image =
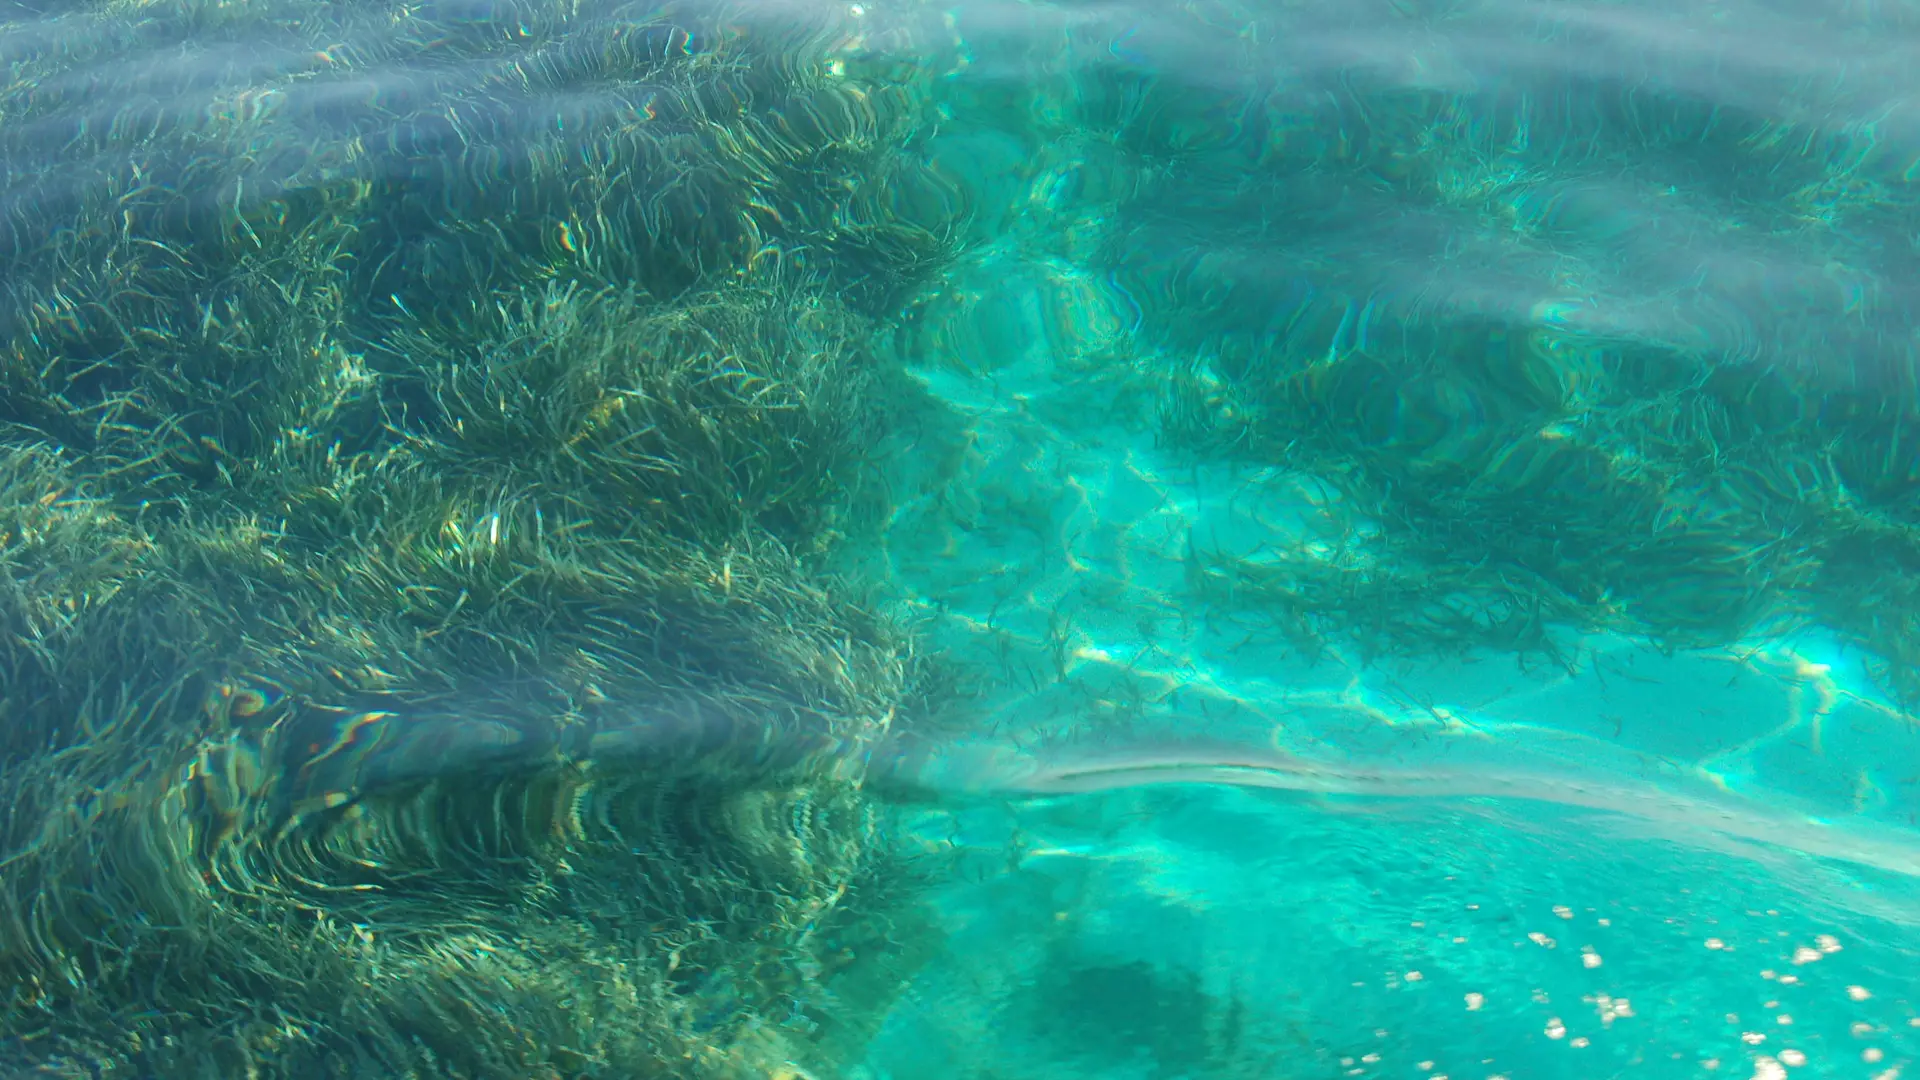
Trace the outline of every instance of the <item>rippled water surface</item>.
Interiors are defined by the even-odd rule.
[[[41,1077],[1499,1078],[1900,1077],[1920,1061],[1920,168],[1920,11],[1899,3],[1277,0],[1114,3],[518,0],[0,0],[0,1072]]]

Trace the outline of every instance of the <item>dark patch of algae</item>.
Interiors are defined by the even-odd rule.
[[[887,414],[865,327],[875,309],[944,257],[960,207],[906,221],[878,193],[912,181],[906,148],[931,125],[927,69],[861,71],[844,17],[666,4],[644,14],[605,4],[166,3],[68,10],[46,37],[12,33],[0,126],[0,260],[0,1073],[79,1077],[756,1077],[828,1074],[915,961],[885,942],[905,915],[888,899],[908,871],[877,854],[858,762],[868,745],[921,710],[931,670],[877,607],[819,566],[878,512],[858,467]]]
[[[1673,89],[1642,95],[1572,69],[1550,76],[1561,96],[1490,86],[1459,93],[1407,89],[1381,73],[1326,75],[1245,111],[1254,130],[1179,142],[1143,107],[1112,122],[1115,142],[1146,160],[1173,161],[1122,210],[1108,265],[1134,295],[1155,298],[1142,323],[1163,351],[1192,358],[1167,376],[1157,419],[1161,439],[1204,460],[1247,462],[1307,491],[1324,513],[1309,534],[1247,555],[1196,541],[1188,558],[1194,598],[1270,626],[1310,655],[1343,644],[1359,656],[1505,654],[1575,665],[1582,633],[1621,631],[1672,649],[1719,647],[1822,625],[1862,649],[1880,686],[1906,707],[1920,700],[1920,519],[1913,450],[1917,390],[1907,306],[1861,296],[1906,273],[1899,259],[1828,224],[1842,218],[1896,231],[1912,225],[1911,178],[1890,161],[1850,168],[1808,142],[1787,90],[1778,105],[1734,110]],[[1849,121],[1844,138],[1872,141]]]

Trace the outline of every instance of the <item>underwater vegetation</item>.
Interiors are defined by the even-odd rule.
[[[1719,645],[1823,622],[1872,654],[1882,683],[1904,701],[1920,692],[1913,676],[1916,530],[1911,243],[1916,211],[1910,129],[1871,120],[1898,92],[1890,51],[1871,42],[1894,10],[1835,18],[1804,57],[1807,72],[1844,53],[1862,64],[1819,88],[1754,61],[1746,50],[1780,26],[1780,11],[1742,8],[1743,32],[1693,52],[1665,45],[1708,16],[1692,10],[1623,13],[1615,23],[1577,5],[1449,4],[1441,11],[1387,3],[1291,11],[1257,4],[1179,22],[1084,64],[1068,122],[1103,136],[1128,183],[1104,182],[1114,219],[1097,259],[1140,310],[1141,334],[1162,352],[1161,440],[1201,461],[1233,460],[1320,491],[1318,531],[1255,551],[1220,549],[1196,537],[1193,588],[1218,609],[1259,614],[1309,653],[1338,642],[1364,656],[1492,650],[1571,661],[1579,634],[1604,629],[1644,635],[1672,649]],[[1230,37],[1245,62],[1197,65],[1193,53]]]
[[[824,569],[827,556],[875,514],[863,459],[888,412],[864,340],[877,303],[940,263],[961,206],[910,218],[874,190],[918,168],[906,150],[927,121],[923,69],[863,69],[862,25],[841,12],[611,4],[188,4],[86,4],[6,17],[0,111],[0,948],[0,1072],[50,1076],[800,1076],[837,1037],[822,979],[887,932],[893,863],[876,851],[859,769],[865,748],[917,711],[926,668],[898,622]]]
[[[1103,529],[1113,495],[1040,475],[1042,428],[1101,409],[1146,438],[1089,449],[1313,490],[1312,529],[1236,548],[1196,531],[1176,538],[1170,623],[1222,611],[1261,620],[1304,655],[1576,658],[1581,632],[1623,630],[1673,649],[1722,645],[1824,622],[1866,650],[1897,695],[1920,694],[1920,381],[1913,377],[1912,248],[1862,236],[1920,236],[1909,133],[1856,120],[1888,105],[1894,61],[1838,14],[1810,53],[1862,51],[1858,78],[1817,85],[1646,49],[1570,9],[1545,21],[1510,4],[1185,5],[1144,18],[1123,6],[810,4],[118,0],[0,8],[0,1071],[42,1076],[834,1076],[920,957],[910,885],[926,867],[892,848],[868,770],[907,759],[874,748],[948,733],[973,687],[1014,679],[940,654],[943,611],[874,554],[910,502],[974,546],[1069,530],[1039,480],[1074,488],[1086,533]],[[1011,581],[988,612],[1032,624],[1033,694],[1077,671],[1074,602]],[[988,386],[1022,362],[1056,380],[994,431],[939,395]],[[1156,1047],[1236,1012],[1215,1000],[1122,1025]],[[1097,687],[1067,722],[1120,729],[1147,705]],[[1017,467],[960,490],[997,441]],[[932,543],[898,566],[959,565]]]

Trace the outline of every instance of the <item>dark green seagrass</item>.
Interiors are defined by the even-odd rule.
[[[823,981],[887,928],[890,880],[860,783],[864,751],[915,712],[922,667],[903,631],[821,567],[841,539],[883,514],[863,459],[888,419],[863,342],[871,305],[939,263],[957,216],[894,220],[871,190],[927,121],[923,73],[863,72],[840,16],[609,4],[185,4],[96,6],[6,27],[12,80],[0,100],[0,835],[0,1070],[10,1075],[132,1077],[797,1076],[832,1063]]]

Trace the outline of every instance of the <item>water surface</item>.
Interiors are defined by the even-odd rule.
[[[1652,1077],[1901,1076],[1920,1051],[1920,678],[1920,398],[1912,292],[1920,276],[1916,12],[1898,3],[1566,2],[933,3],[160,0],[0,5],[0,781],[9,793],[0,857],[0,1064],[31,1076]]]

